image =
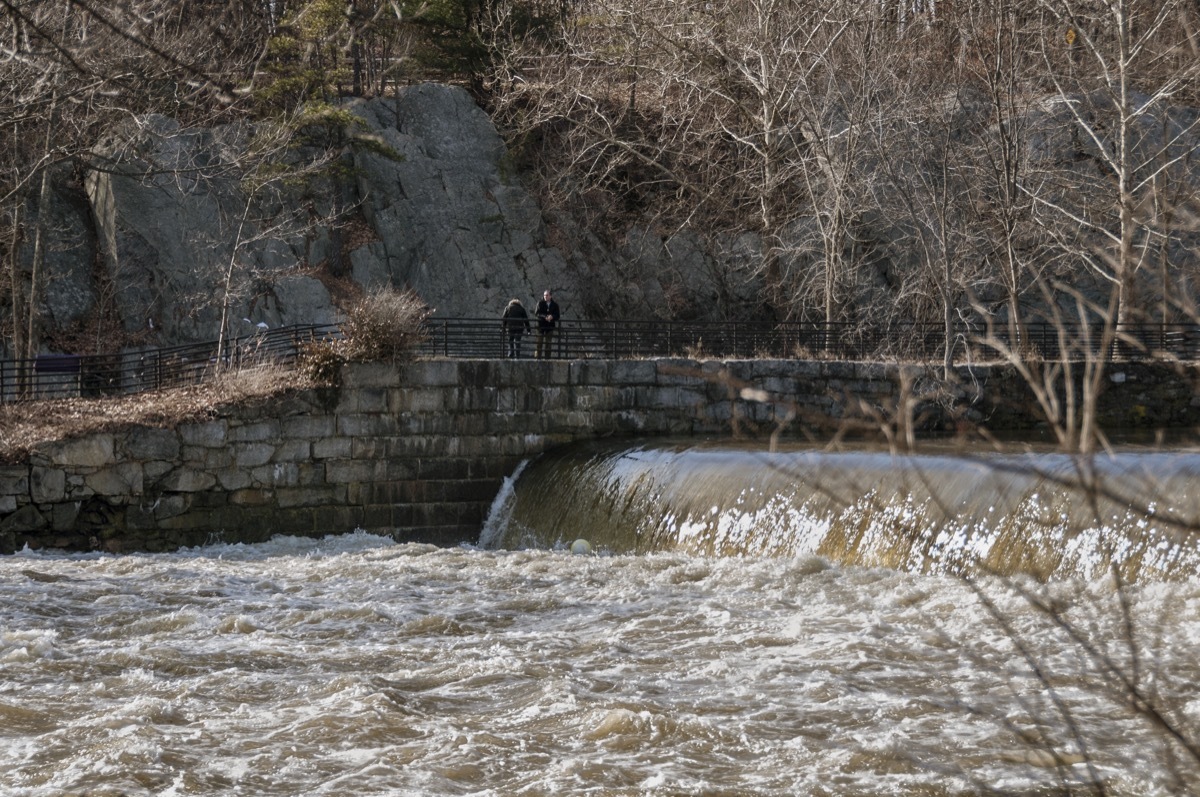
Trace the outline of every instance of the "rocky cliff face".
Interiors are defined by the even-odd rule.
[[[45,254],[45,286],[40,292],[43,350],[87,352],[210,340],[267,326],[334,323],[355,294],[388,285],[415,290],[441,316],[495,318],[512,296],[531,304],[550,287],[568,318],[754,318],[768,302],[761,271],[767,249],[780,253],[780,283],[813,281],[813,230],[800,225],[769,247],[755,232],[719,236],[710,230],[685,229],[665,236],[649,226],[632,226],[621,241],[602,240],[559,208],[541,207],[508,163],[503,142],[488,116],[459,88],[429,84],[405,88],[395,97],[349,101],[312,130],[306,144],[276,149],[271,130],[246,123],[192,130],[159,115],[133,119],[98,143],[89,163],[57,171],[47,206],[28,209],[55,241]],[[1111,194],[1111,180],[1094,148],[1112,143],[1080,132],[1102,130],[1103,96],[1032,105],[1024,121],[1029,167],[1068,227],[1091,212],[1098,230],[1111,221],[1111,208],[1090,208],[1089,198]],[[915,294],[935,296],[915,242],[923,240],[912,219],[867,208],[857,215],[854,237],[865,253],[852,300],[863,304],[859,320]],[[1055,259],[1038,254],[1030,241],[1018,240],[1036,260],[1028,272],[1105,306],[1110,283],[1103,276],[1107,238],[1081,235]],[[1194,196],[1200,177],[1189,157],[1197,111],[1168,108],[1148,117],[1134,141],[1136,159],[1154,164],[1154,152],[1170,158],[1180,197]],[[1200,235],[1191,213],[1172,222],[1169,260],[1176,275],[1200,273],[1195,247]],[[963,279],[979,299],[1001,308],[997,279],[976,263]],[[1153,299],[1157,270],[1148,266],[1138,271]],[[981,114],[959,122],[964,128],[989,124]],[[1041,293],[1024,284],[1024,300],[1040,301]],[[1085,256],[1094,242],[1100,255]]]
[[[368,289],[385,284],[413,287],[441,315],[487,317],[498,315],[512,296],[530,303],[546,288],[557,289],[562,303],[577,305],[577,294],[566,281],[568,266],[559,250],[547,245],[541,211],[528,192],[503,171],[504,145],[488,118],[463,90],[426,84],[409,90],[395,100],[377,100],[352,105],[351,110],[391,152],[365,148],[355,156],[356,199],[375,239],[349,252],[353,280]]]
[[[386,285],[414,289],[440,316],[497,317],[512,296],[532,304],[550,287],[568,317],[582,318],[610,312],[662,317],[681,304],[711,310],[731,301],[753,301],[755,287],[748,283],[733,291],[718,265],[693,241],[666,242],[640,233],[627,252],[613,252],[563,217],[557,219],[565,249],[550,244],[545,212],[506,166],[504,144],[487,116],[462,89],[433,84],[410,87],[394,98],[350,102],[339,110],[355,117],[317,146],[272,153],[269,133],[246,124],[187,130],[173,120],[156,116],[134,119],[98,144],[92,166],[57,179],[44,221],[57,242],[48,256],[41,318],[47,350],[75,347],[103,351],[122,345],[159,345],[216,339],[224,316],[226,334],[241,335],[257,326],[336,322],[346,297]],[[100,316],[123,329],[122,340],[86,340],[78,331],[97,328]]]

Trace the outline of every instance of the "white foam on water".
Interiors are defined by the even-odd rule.
[[[885,503],[866,489],[831,514],[755,484],[726,502],[702,501],[695,514],[671,507],[656,519],[680,544],[642,555],[572,556],[549,550],[496,551],[481,546],[439,549],[359,532],[320,540],[282,536],[260,545],[217,545],[174,553],[128,556],[21,554],[0,560],[0,793],[45,797],[69,793],[319,795],[686,794],[973,794],[979,781],[1018,793],[1047,793],[1090,776],[1072,764],[1059,772],[1045,750],[1028,745],[1030,728],[1051,732],[1068,761],[1075,743],[1060,711],[1067,707],[1110,794],[1173,793],[1165,739],[1112,696],[1097,664],[1056,625],[1061,616],[1123,663],[1131,627],[1141,675],[1189,731],[1200,727],[1200,578],[1121,585],[1099,575],[1107,552],[1103,526],[1049,527],[1048,540],[1074,564],[1047,582],[1028,576],[955,578],[933,564],[992,555],[1005,540],[994,500],[984,517],[945,523],[921,501]],[[815,553],[836,532],[866,549],[890,549],[898,528],[926,542],[899,567],[849,565]],[[1041,496],[1020,506],[1031,521],[1062,518]],[[1132,556],[1169,556],[1170,547],[1158,541],[1119,550]],[[1022,592],[1031,592],[1059,615],[1039,610]]]

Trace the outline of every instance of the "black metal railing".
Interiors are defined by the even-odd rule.
[[[549,343],[550,357],[562,359],[606,358],[616,359],[675,356],[736,357],[805,357],[827,352],[829,356],[854,357],[877,353],[883,343],[899,339],[895,336],[861,330],[858,326],[799,322],[693,322],[645,320],[612,320],[582,321],[570,320],[560,322]],[[427,338],[420,351],[429,356],[499,358],[507,355],[508,335],[497,319],[433,318],[426,322]],[[909,353],[926,357],[920,342],[941,328],[934,325],[908,325],[907,335],[917,335],[917,347],[909,346]],[[538,333],[534,323],[531,333],[520,338],[521,356],[534,356]]]
[[[547,356],[557,359],[677,357],[883,360],[940,363],[944,354],[945,332],[941,324],[914,322],[877,326],[814,322],[715,322],[636,320],[564,320],[550,339]],[[340,328],[334,324],[281,327],[230,340],[111,354],[86,355],[52,354],[28,360],[0,361],[0,402],[62,397],[120,395],[201,382],[221,371],[266,362],[293,363],[305,343],[341,337]],[[1009,350],[1023,357],[1055,360],[1107,356],[1119,359],[1200,359],[1200,324],[1149,324],[1125,327],[1116,339],[1105,338],[1102,327],[1037,323],[1023,325],[1019,331],[965,326],[954,329],[954,361],[995,361]],[[425,335],[417,353],[429,357],[494,359],[508,356],[509,338],[499,318],[430,318],[425,323]],[[519,357],[535,356],[536,324],[519,340]]]
[[[210,342],[119,353],[88,355],[52,354],[29,359],[0,361],[0,401],[7,402],[36,399],[122,395],[203,382],[223,369],[239,369],[249,364],[293,362],[304,343],[337,336],[340,328],[333,325],[303,325],[277,328],[242,337]]]
[[[615,359],[674,356],[737,358],[776,358],[877,359],[934,362],[942,361],[946,333],[941,323],[907,322],[871,327],[861,324],[810,322],[714,322],[637,320],[561,321],[550,343],[550,357],[563,359],[606,358]],[[1008,352],[1049,360],[1086,358],[1103,355],[1106,346],[1102,326],[1033,323],[1016,330],[963,326],[954,329],[955,360],[994,360]],[[432,318],[426,322],[427,337],[420,350],[423,355],[459,358],[502,358],[508,353],[508,336],[497,319]],[[1108,356],[1126,359],[1172,359],[1189,360],[1200,359],[1200,324],[1148,324],[1123,328],[1121,336],[1107,342]],[[536,326],[520,340],[520,356],[533,357],[537,333]]]

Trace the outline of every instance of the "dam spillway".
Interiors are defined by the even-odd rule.
[[[635,446],[618,443],[580,443],[544,454],[524,465],[487,524],[479,544],[491,548],[554,548],[583,537],[596,549],[618,555],[675,552],[712,557],[822,557],[843,566],[882,567],[906,572],[945,576],[1026,575],[1040,579],[1094,579],[1114,575],[1125,581],[1160,581],[1194,577],[1200,568],[1200,455],[1194,451],[1161,451],[1128,446],[1083,459],[1042,449],[1005,454],[950,445],[927,445],[921,453],[893,453],[868,444],[834,450],[808,446],[769,447],[760,444],[686,441],[648,441]]]
[[[786,360],[442,360],[346,365],[337,386],[296,391],[246,405],[214,408],[207,418],[167,426],[135,425],[41,445],[21,461],[0,465],[0,552],[26,547],[117,552],[170,550],[216,542],[258,542],[279,534],[322,536],[362,530],[402,540],[448,545],[474,542],[499,488],[520,462],[574,442],[608,438],[633,439],[667,436],[818,439],[865,427],[895,435],[952,431],[975,426],[1036,431],[1043,422],[1021,376],[1001,366],[961,367],[948,382],[938,369],[892,364]],[[1131,362],[1112,374],[1099,407],[1101,422],[1149,429],[1200,426],[1191,372]]]

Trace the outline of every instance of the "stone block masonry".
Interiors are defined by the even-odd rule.
[[[345,366],[339,387],[301,391],[218,411],[211,418],[166,428],[140,426],[42,445],[22,463],[0,467],[0,553],[26,547],[117,552],[172,550],[215,542],[257,542],[278,534],[321,536],[362,529],[406,540],[446,545],[474,542],[502,481],[522,460],[573,441],[612,437],[761,435],[777,431],[819,438],[841,428],[944,431],[980,423],[991,430],[1030,429],[1045,424],[1024,382],[1009,368],[963,368],[950,384],[940,379],[940,370],[877,364],[792,361],[704,361],[663,359],[631,361],[438,360]],[[1200,425],[1194,371],[1142,364],[1113,371],[1099,410],[1105,424],[1165,428]]]

